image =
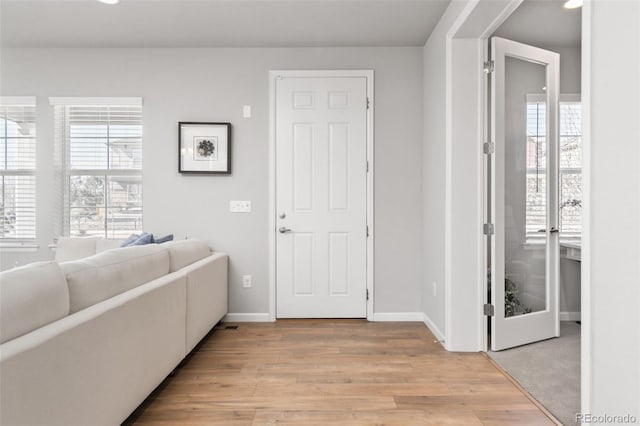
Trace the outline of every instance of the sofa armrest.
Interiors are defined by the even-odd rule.
[[[226,315],[228,308],[228,256],[223,253],[215,253],[176,272],[186,274],[187,282],[186,343],[184,352],[189,353],[212,328],[220,320]]]

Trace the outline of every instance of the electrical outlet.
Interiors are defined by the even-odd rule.
[[[436,297],[437,295],[437,284],[434,280],[432,283],[433,291],[433,296]]]
[[[252,286],[252,276],[250,275],[243,275],[243,288],[251,288]]]
[[[251,211],[251,201],[231,200],[229,203],[229,208],[230,212],[237,213],[250,213]]]

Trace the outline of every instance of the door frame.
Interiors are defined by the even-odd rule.
[[[366,288],[369,296],[366,302],[367,320],[372,321],[374,313],[374,241],[375,237],[374,226],[374,97],[374,70],[269,70],[269,152],[268,156],[269,168],[269,199],[268,208],[269,252],[268,258],[269,266],[269,321],[276,322],[276,188],[276,103],[276,81],[281,78],[288,77],[298,77],[341,78],[358,77],[366,79],[366,90],[368,101],[366,131],[366,146],[368,169],[366,183],[366,222],[369,232],[366,251]]]
[[[592,403],[592,361],[591,357],[592,289],[590,270],[591,248],[591,150],[591,68],[592,16],[593,0],[586,0],[582,8],[581,49],[581,94],[583,131],[582,135],[583,223],[582,228],[581,273],[581,412],[590,414]],[[486,41],[493,33],[517,8],[524,0],[501,0],[495,3],[470,0],[446,35],[446,47],[447,103],[451,104],[451,77],[453,70],[452,57],[459,54],[452,46],[453,38],[465,38],[476,43],[476,52],[479,56],[478,67],[482,70],[483,62],[489,59],[486,47]],[[475,327],[480,333],[477,344],[468,339],[466,341],[466,350],[487,352],[488,346],[487,341],[488,331],[487,322],[481,308],[486,301],[487,287],[486,277],[481,277],[482,284],[481,289],[476,295]],[[486,123],[484,115],[487,89],[484,79],[479,74],[475,77],[469,77],[474,81],[473,86],[475,93],[470,89],[469,94],[474,96],[479,91],[481,98],[477,104],[477,114],[475,118],[481,123]],[[482,234],[482,224],[486,219],[483,207],[477,217],[478,233]],[[486,140],[485,127],[483,124],[478,134],[479,152],[482,152],[481,144]],[[478,268],[481,274],[486,264],[486,249],[479,256]],[[449,316],[456,302],[452,299],[446,299],[445,304],[445,315]],[[482,166],[476,177],[480,182],[486,177]],[[450,341],[452,332],[451,328],[447,328],[445,338]],[[446,124],[448,133],[454,125],[449,119]],[[451,282],[446,281],[445,291],[450,291]],[[458,110],[454,113],[448,110],[451,117],[457,117]],[[447,145],[453,143],[448,138]],[[478,161],[483,161],[482,155]]]

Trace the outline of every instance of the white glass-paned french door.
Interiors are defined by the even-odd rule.
[[[495,230],[491,242],[491,302],[494,306],[494,314],[491,318],[491,350],[500,350],[554,337],[559,335],[558,289],[559,275],[559,175],[558,110],[559,88],[559,54],[512,41],[494,37],[491,41],[491,54],[494,65],[491,81],[491,135],[495,145],[491,160],[491,218]],[[543,96],[537,100],[532,98],[533,94]]]

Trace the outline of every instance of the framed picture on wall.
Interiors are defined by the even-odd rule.
[[[179,122],[179,172],[187,174],[231,174],[231,123],[195,122]]]

